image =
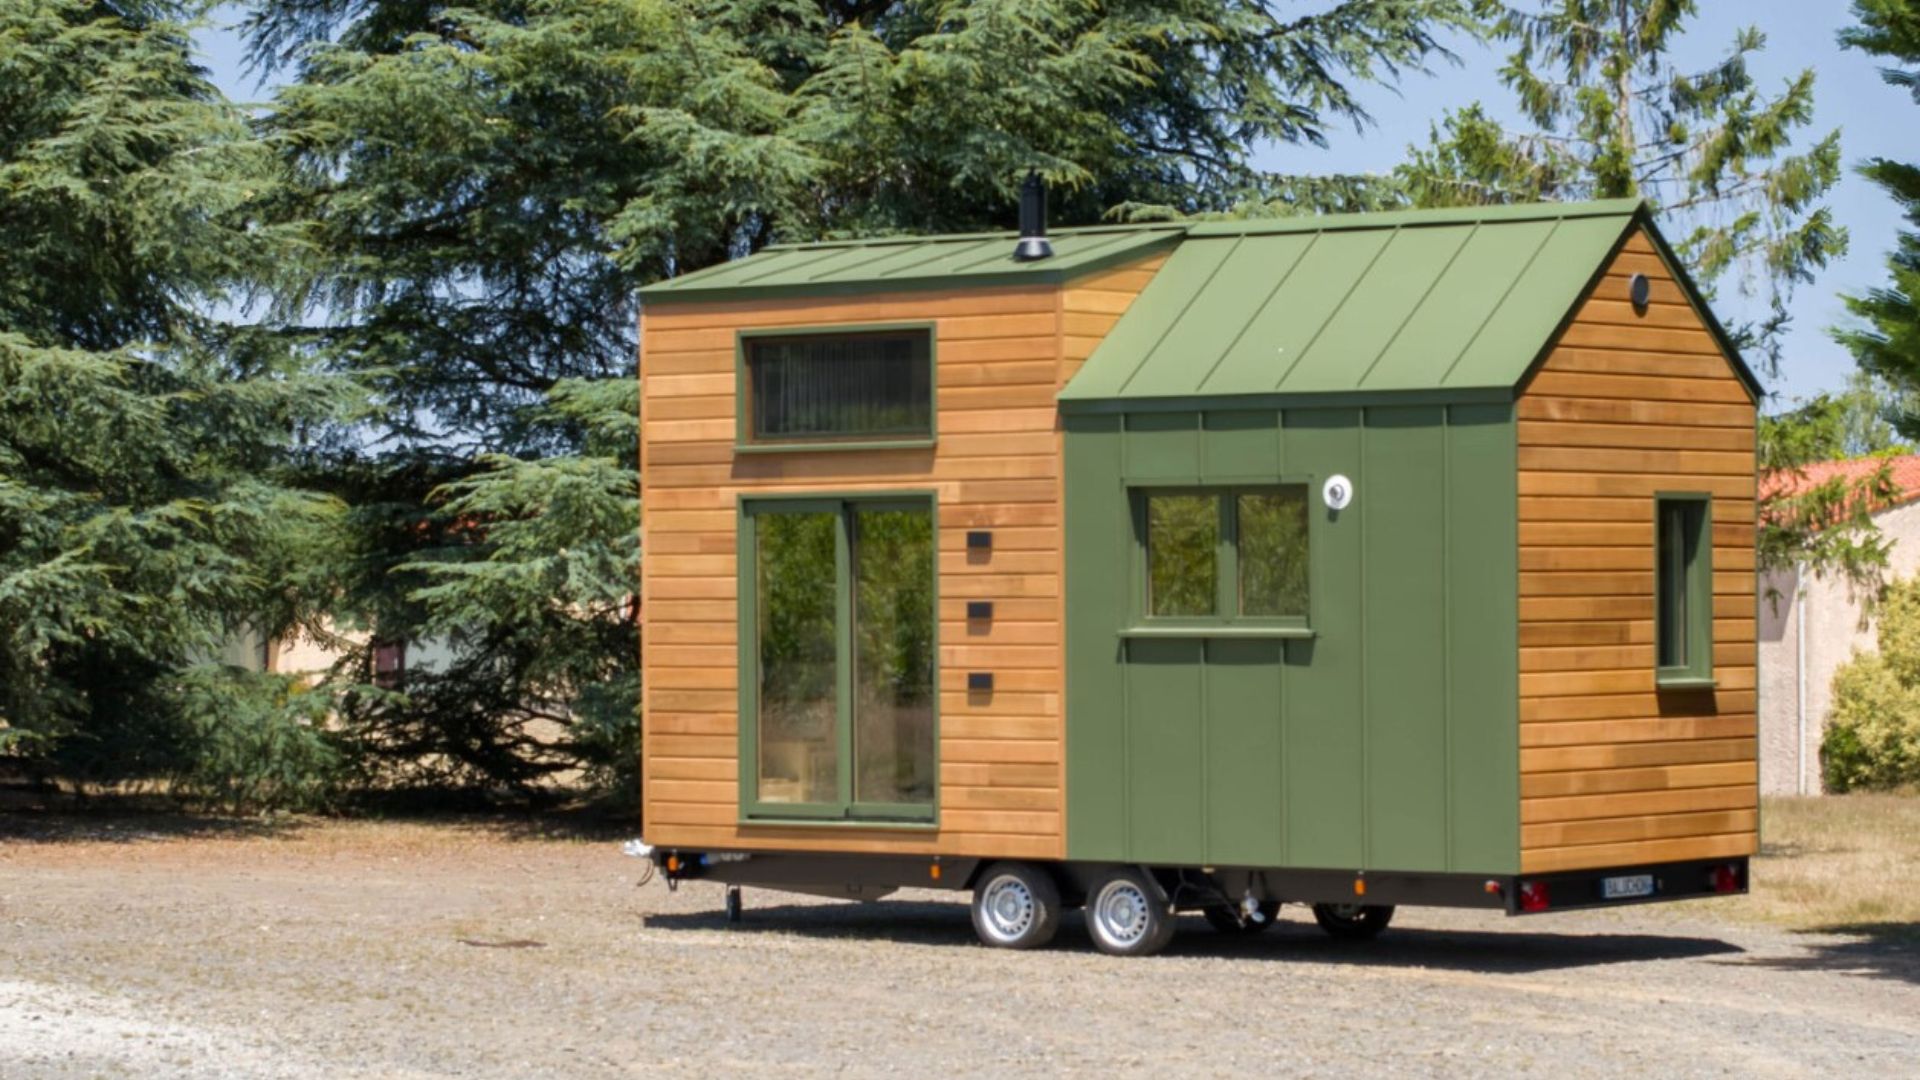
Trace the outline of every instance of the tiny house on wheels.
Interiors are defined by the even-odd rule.
[[[1640,204],[1632,201],[1046,231],[1035,206],[1023,206],[1023,232],[784,245],[642,290],[644,833],[670,883],[689,878],[866,899],[906,886],[970,891],[980,938],[1016,949],[1045,943],[1067,907],[1083,906],[1094,943],[1114,954],[1155,952],[1185,910],[1230,933],[1268,926],[1282,902],[1305,903],[1334,935],[1373,936],[1401,903],[1485,907],[1521,914],[1744,891],[1756,837],[1755,382]]]

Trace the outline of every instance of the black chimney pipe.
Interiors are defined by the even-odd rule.
[[[1045,184],[1036,171],[1030,169],[1021,187],[1019,222],[1020,237],[1014,253],[1015,261],[1034,261],[1051,257],[1053,250],[1046,236],[1047,224],[1047,192]]]

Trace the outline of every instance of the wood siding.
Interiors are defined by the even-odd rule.
[[[1645,235],[1628,240],[1544,362],[1524,386],[1518,405],[1520,575],[1521,867],[1529,873],[1752,854],[1757,839],[1755,502],[1754,405],[1730,364]],[[1654,495],[1665,490],[1712,493],[1714,689],[1659,692],[1654,679]],[[1651,279],[1651,303],[1638,313],[1628,298],[1634,272]]]
[[[724,303],[650,305],[642,318],[643,759],[645,835],[657,845],[773,850],[825,850],[1048,858],[1064,857],[1060,435],[1054,395],[1158,266],[1153,262],[1091,275],[1064,289],[1050,286]],[[937,829],[863,828],[853,825],[742,825],[738,785],[736,507],[743,494],[925,489],[937,494],[939,583],[939,810]],[[930,321],[936,324],[936,444],[932,449],[735,454],[735,336],[740,329]],[[993,600],[996,617],[985,626],[964,619],[968,600]],[[992,529],[994,546],[985,556],[965,549],[966,529]],[[993,694],[968,694],[969,671],[993,672]]]

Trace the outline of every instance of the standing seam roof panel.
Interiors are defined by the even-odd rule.
[[[1605,259],[1631,223],[1631,219],[1587,218],[1561,221],[1520,274],[1519,278],[1441,381],[1453,387],[1513,385],[1547,344],[1588,282],[1602,270]],[[1524,357],[1517,372],[1514,365],[1515,357]]]
[[[1360,384],[1394,336],[1439,279],[1474,229],[1471,225],[1398,229],[1331,314],[1327,325],[1281,384],[1287,390],[1351,389]]]
[[[1364,390],[1419,388],[1453,384],[1442,380],[1515,283],[1558,222],[1536,221],[1477,228],[1448,266],[1362,380]]]

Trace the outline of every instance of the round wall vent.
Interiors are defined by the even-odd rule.
[[[1644,313],[1650,301],[1650,281],[1644,273],[1634,273],[1631,278],[1629,284],[1630,298],[1636,312]]]

